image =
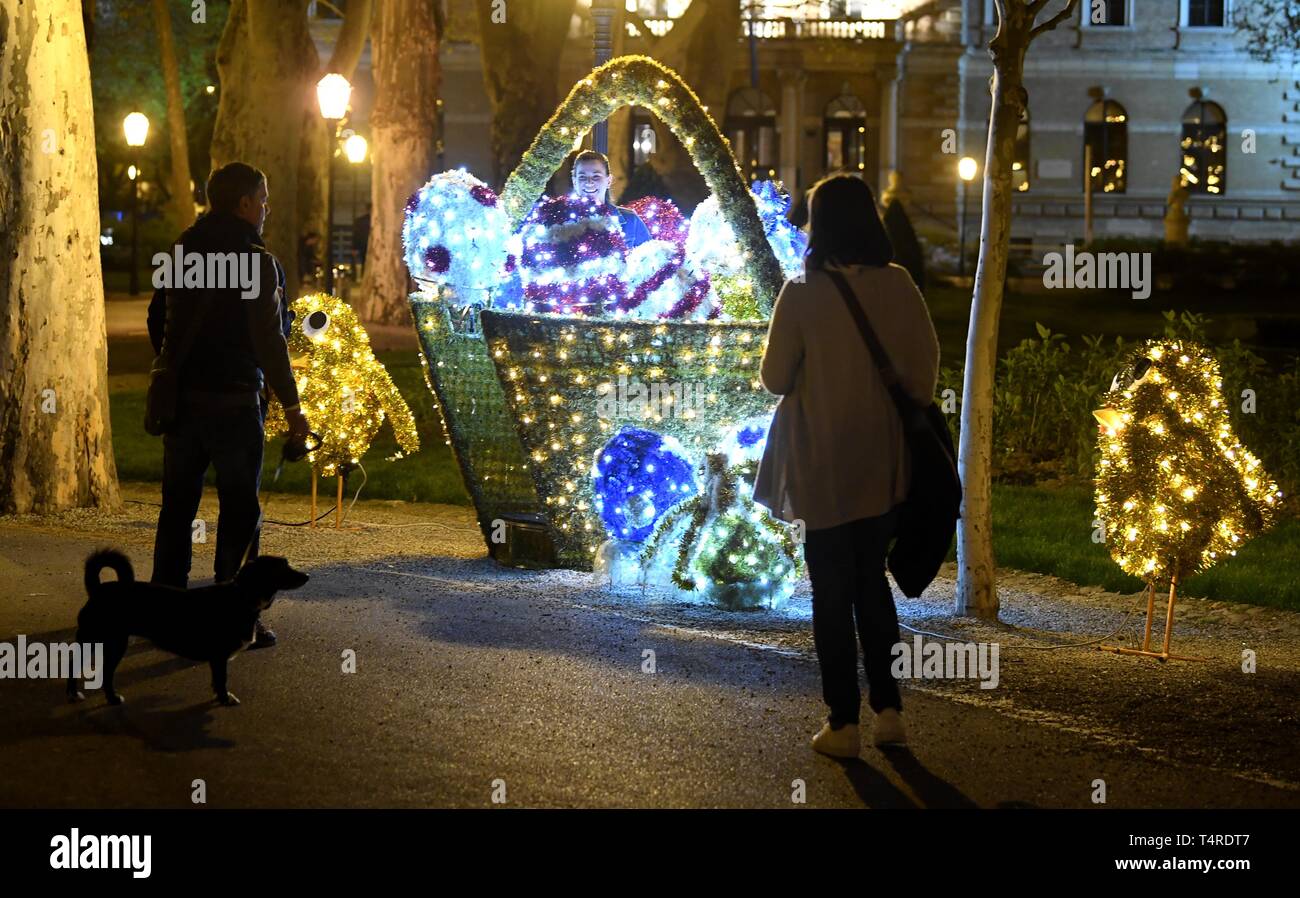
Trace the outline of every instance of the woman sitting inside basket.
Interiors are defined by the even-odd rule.
[[[650,240],[651,236],[646,226],[636,212],[630,208],[614,206],[608,199],[608,191],[612,183],[608,159],[604,154],[593,150],[584,150],[574,158],[571,175],[574,191],[584,198],[604,203],[611,214],[618,214],[626,246],[631,249]]]
[[[892,263],[893,251],[868,184],[848,174],[824,178],[811,191],[805,279],[785,283],[775,305],[760,377],[766,390],[781,396],[756,479],[754,499],[785,521],[803,520],[806,529],[805,555],[812,587],[813,632],[829,719],[811,743],[814,750],[837,757],[856,757],[860,750],[856,631],[862,647],[877,746],[906,742],[899,687],[891,672],[894,645],[899,642],[898,616],[884,568],[899,505],[908,493],[909,463],[901,421],[861,331],[828,271],[841,272],[907,392],[918,401],[930,402],[937,387],[939,344],[923,298],[906,269]]]

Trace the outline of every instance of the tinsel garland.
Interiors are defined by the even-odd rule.
[[[531,308],[540,312],[593,315],[600,314],[625,302],[627,289],[622,277],[627,249],[617,217],[606,212],[604,205],[574,194],[542,200],[534,207],[520,230],[522,250],[520,269],[524,298]]]
[[[613,307],[615,314],[623,313],[642,318],[679,319],[715,319],[721,314],[721,306],[711,291],[709,276],[686,264],[684,249],[678,244],[658,239],[653,239],[635,248],[629,255],[627,273],[630,289],[624,300]]]
[[[753,289],[753,283],[747,274],[723,274],[710,275],[711,283],[721,302],[722,312],[731,319],[742,320],[761,317]]]
[[[688,221],[670,200],[652,196],[647,196],[626,205],[636,212],[646,226],[652,238],[670,241],[680,246],[684,246],[687,235]]]
[[[753,278],[759,311],[769,315],[783,279],[780,266],[768,242],[757,209],[734,156],[718,128],[689,86],[672,70],[645,56],[622,56],[608,62],[577,83],[549,121],[543,127],[508,180],[500,197],[513,228],[518,226],[573,147],[574,139],[624,105],[639,105],[656,113],[682,142],[733,228],[747,267]]]
[[[687,592],[750,586],[756,596],[792,579],[799,569],[799,554],[793,533],[748,499],[748,489],[741,493],[740,485],[751,486],[757,465],[753,460],[730,465],[727,454],[713,451],[706,456],[706,486],[698,495],[677,504],[661,517],[640,553],[639,562],[644,571],[666,552],[675,554],[671,575],[672,584]],[[733,547],[747,535],[761,539],[763,557],[730,558]],[[724,531],[714,539],[704,532],[706,525]],[[676,535],[682,519],[690,519],[684,532]]]
[[[669,260],[631,290],[625,298],[614,306],[614,312],[627,312],[637,308],[643,304],[649,295],[660,288],[679,270],[685,255],[681,253],[674,253]]]
[[[706,278],[697,281],[690,286],[682,299],[669,310],[663,317],[672,319],[688,317],[696,311],[709,295],[709,282]],[[707,316],[707,320],[715,320],[721,315],[721,306],[716,306],[710,310]]]
[[[386,416],[401,448],[407,455],[420,448],[414,417],[381,363],[373,355],[366,331],[351,308],[342,299],[321,293],[302,295],[291,305],[296,317],[289,341],[290,352],[307,356],[307,369],[296,376],[302,409],[312,429],[321,436],[321,445],[306,458],[318,475],[326,477],[349,470],[360,461]],[[278,397],[268,410],[266,432],[268,439],[288,429]]]
[[[1274,523],[1282,496],[1253,454],[1233,434],[1217,360],[1204,348],[1187,341],[1155,340],[1141,347],[1103,399],[1106,407],[1095,413],[1101,423],[1095,513],[1104,526],[1105,541],[1120,568],[1149,582],[1184,579],[1233,554],[1248,540]]]

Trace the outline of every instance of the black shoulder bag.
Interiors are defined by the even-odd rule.
[[[170,431],[175,425],[178,413],[180,394],[180,370],[201,327],[211,300],[211,291],[204,289],[189,325],[174,348],[167,343],[165,329],[163,350],[155,359],[151,368],[145,403],[144,430],[152,436],[160,436]],[[169,290],[167,301],[170,307],[172,297]],[[168,318],[172,314],[169,307]]]
[[[888,568],[905,596],[916,599],[930,585],[947,556],[954,536],[962,498],[962,490],[955,459],[956,455],[943,413],[935,402],[921,405],[906,393],[884,349],[843,274],[827,269],[852,315],[899,413],[911,464],[911,478],[907,496],[900,508],[895,542],[888,555]]]

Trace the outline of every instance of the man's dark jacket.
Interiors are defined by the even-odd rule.
[[[290,365],[286,341],[293,316],[283,298],[284,276],[278,260],[267,251],[255,226],[230,213],[210,212],[199,218],[177,241],[185,254],[234,253],[255,253],[259,272],[259,294],[245,299],[238,285],[206,291],[210,294],[200,327],[179,369],[182,394],[187,403],[222,406],[256,404],[256,398],[267,386],[288,409],[300,403]],[[204,296],[202,289],[157,288],[148,309],[148,330],[155,352],[160,354],[165,340],[173,348],[190,326]],[[172,271],[174,283],[183,284],[183,271]]]

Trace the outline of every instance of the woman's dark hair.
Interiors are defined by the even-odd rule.
[[[864,181],[851,175],[839,174],[826,177],[811,187],[809,202],[809,242],[806,258],[807,268],[820,269],[829,264],[840,266],[859,265],[882,267],[894,260],[894,249],[878,213],[873,191]]]
[[[210,208],[215,212],[233,212],[238,208],[240,199],[255,194],[260,186],[266,179],[265,173],[256,168],[241,162],[232,162],[213,171],[207,182],[206,193]]]
[[[609,161],[606,155],[598,151],[587,149],[577,154],[574,159],[571,167],[571,171],[576,170],[577,165],[581,162],[588,161],[599,161],[604,165],[607,175],[611,172]]]

